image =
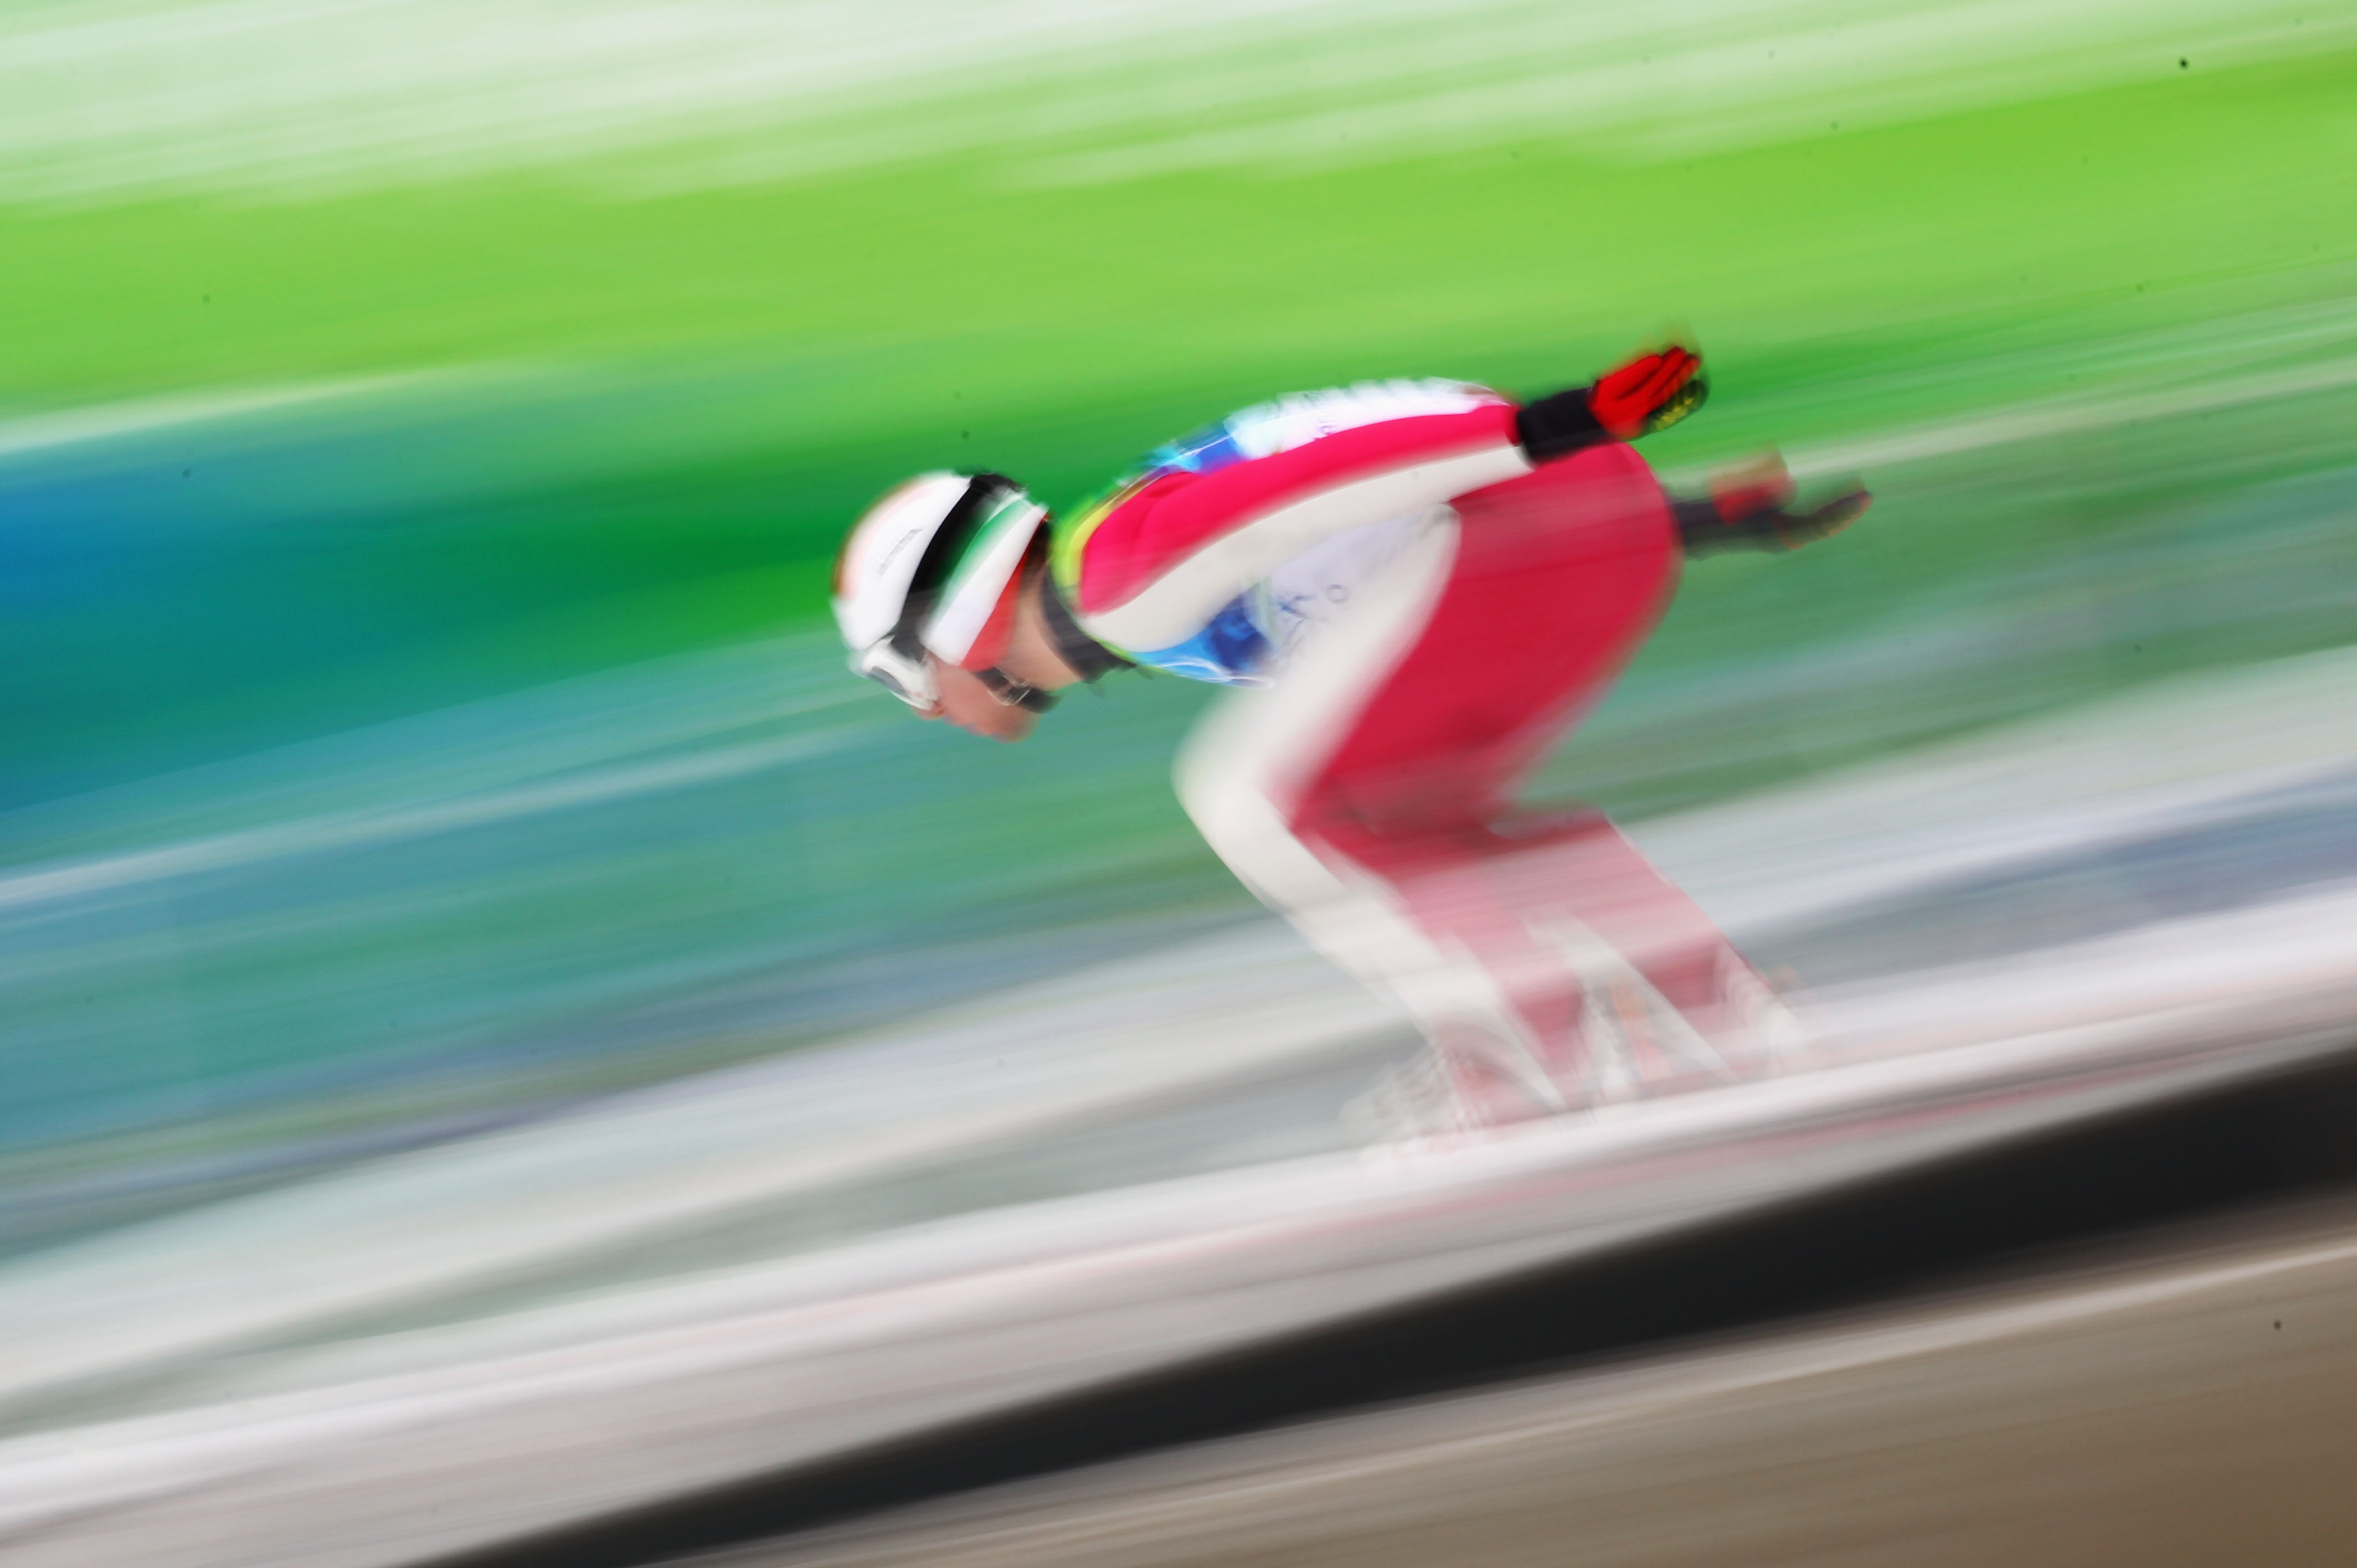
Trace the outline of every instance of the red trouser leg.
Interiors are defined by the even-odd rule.
[[[1512,788],[1594,703],[1655,624],[1674,585],[1679,554],[1669,510],[1645,464],[1625,446],[1605,446],[1458,499],[1458,550],[1428,617],[1287,804],[1292,834],[1324,860],[1339,856],[1388,890],[1396,905],[1451,961],[1474,964],[1566,1104],[1634,1092],[1636,1084],[1722,1069],[1706,1036],[1727,1034],[1722,1004],[1732,973],[1749,974],[1703,912],[1655,870],[1599,813],[1517,822],[1506,815]]]
[[[1380,834],[1495,821],[1522,777],[1596,700],[1656,624],[1674,587],[1679,558],[1674,526],[1651,471],[1630,447],[1600,446],[1456,500],[1460,534],[1448,578],[1426,621],[1293,801],[1291,817],[1305,828],[1351,822]]]

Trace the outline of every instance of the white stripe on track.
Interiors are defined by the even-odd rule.
[[[88,406],[26,414],[0,421],[0,458],[138,435],[170,428],[415,388],[467,372],[430,370],[253,387],[162,394]]]
[[[582,776],[416,806],[337,813],[213,835],[154,849],[116,854],[0,877],[0,910],[317,851],[349,849],[479,826],[520,817],[749,775],[834,751],[857,734],[856,726],[842,726],[812,734],[721,747],[682,757],[605,768]]]
[[[1798,446],[1787,452],[1788,464],[1796,477],[1825,477],[1956,455],[2025,441],[2115,427],[2141,421],[2169,418],[2357,385],[2357,357],[2292,370],[2212,382],[2197,387],[2104,400],[2074,399],[2029,403],[1995,413],[1927,424],[1848,441]],[[1701,469],[1665,478],[1699,479]]]

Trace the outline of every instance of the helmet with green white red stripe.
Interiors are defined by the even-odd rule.
[[[940,694],[925,655],[977,672],[989,672],[1006,648],[1027,562],[1031,560],[1047,511],[1004,475],[932,472],[909,479],[882,498],[856,523],[836,558],[831,603],[856,672],[877,681],[913,707],[931,709]]]

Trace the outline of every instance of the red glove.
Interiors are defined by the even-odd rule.
[[[1707,397],[1707,381],[1702,377],[1700,355],[1674,344],[1659,351],[1640,356],[1599,377],[1587,391],[1588,405],[1599,426],[1613,438],[1626,441],[1662,429],[1694,412]]]
[[[1680,345],[1641,355],[1606,373],[1589,386],[1535,400],[1517,412],[1517,438],[1533,461],[1545,461],[1609,440],[1630,440],[1674,424],[1700,407],[1708,394],[1698,354]]]

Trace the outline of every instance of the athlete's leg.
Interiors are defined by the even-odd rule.
[[[1597,696],[1653,624],[1674,580],[1677,555],[1667,509],[1641,460],[1620,446],[1586,455],[1465,499],[1379,577],[1356,588],[1351,609],[1301,650],[1277,689],[1234,699],[1204,725],[1181,761],[1180,794],[1213,846],[1265,899],[1286,912],[1323,951],[1406,1003],[1435,1043],[1470,1120],[1495,1120],[1626,1093],[1636,1080],[1724,1069],[1709,1042],[1729,965],[1743,968],[1708,921],[1599,817],[1515,824],[1501,818],[1512,786]]]
[[[1295,831],[1294,811],[1308,783],[1362,718],[1373,693],[1420,635],[1448,584],[1460,536],[1456,516],[1445,510],[1432,515],[1411,541],[1375,573],[1351,585],[1350,614],[1335,618],[1297,647],[1276,687],[1231,693],[1197,725],[1179,753],[1174,776],[1179,799],[1211,846],[1258,897],[1286,915],[1316,948],[1372,986],[1397,997],[1431,1034],[1447,1019],[1472,1015],[1511,1029],[1507,1003],[1481,970],[1443,950],[1412,914],[1403,895],[1373,869]]]
[[[1658,620],[1675,585],[1680,554],[1668,507],[1645,464],[1629,447],[1616,445],[1595,448],[1458,500],[1461,539],[1445,587],[1415,637],[1393,650],[1392,667],[1340,739],[1303,779],[1293,807],[1297,822],[1314,829],[1351,822],[1380,834],[1496,821],[1523,776],[1599,696]]]
[[[1516,822],[1506,808],[1518,781],[1596,700],[1655,624],[1674,584],[1679,552],[1666,505],[1644,464],[1626,448],[1613,446],[1461,500],[1462,539],[1447,588],[1414,644],[1367,700],[1359,722],[1296,798],[1293,824],[1305,840],[1380,876],[1438,946],[1478,961],[1505,997],[1522,1050],[1538,1058],[1563,1099],[1576,1103],[1634,1092],[1640,1083],[1735,1069],[1721,1053],[1742,1049],[1725,1004],[1731,981],[1750,974],[1707,918],[1598,814]]]
[[[1624,1099],[1678,1082],[1737,1077],[1759,1067],[1783,1040],[1760,1027],[1782,1022],[1774,997],[1704,914],[1598,812],[1551,820],[1439,832],[1369,833],[1350,825],[1302,832],[1303,841],[1376,878],[1436,951],[1485,976],[1491,1005],[1476,1019],[1466,1010],[1419,1015],[1437,1045],[1514,1082],[1536,1073],[1552,1087],[1536,1097],[1491,1090],[1476,1120],[1507,1119],[1536,1110]]]

